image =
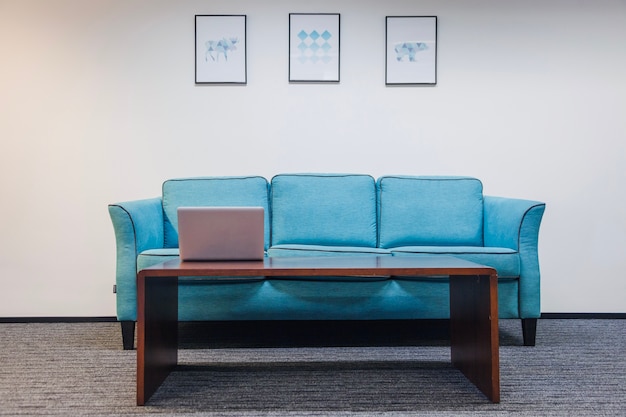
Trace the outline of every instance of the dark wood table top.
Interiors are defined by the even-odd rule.
[[[497,273],[493,268],[449,256],[401,256],[359,255],[353,256],[280,257],[268,257],[258,261],[212,261],[208,262],[192,261],[182,261],[178,258],[145,268],[139,272],[139,276],[293,276],[331,276],[335,275],[356,276],[420,276],[443,275],[491,275]]]

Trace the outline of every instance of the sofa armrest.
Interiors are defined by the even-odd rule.
[[[109,213],[113,224],[116,241],[116,277],[117,299],[117,315],[119,320],[136,320],[136,289],[137,255],[143,251],[150,249],[163,248],[164,242],[164,229],[163,212],[161,198],[154,198],[113,204],[108,205]]]
[[[539,230],[543,214],[545,210],[545,203],[534,201],[500,197],[484,196],[484,245],[510,248],[518,251],[520,258],[520,279],[519,286],[520,296],[519,305],[521,318],[536,318],[540,316],[540,272],[538,256],[538,242]]]
[[[484,196],[484,246],[505,247],[519,251],[521,243],[529,239],[537,241],[540,222],[545,206],[542,202],[501,197]]]

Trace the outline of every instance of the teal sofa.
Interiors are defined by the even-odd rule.
[[[500,318],[521,318],[524,345],[534,345],[537,321],[540,314],[540,272],[538,260],[538,235],[545,204],[541,202],[483,195],[482,183],[478,179],[466,177],[384,176],[377,179],[364,174],[279,174],[269,181],[261,176],[187,178],[167,180],[162,184],[162,197],[112,204],[108,208],[115,232],[117,251],[116,285],[117,317],[121,323],[124,349],[132,349],[137,311],[136,273],[143,268],[178,256],[177,206],[262,206],[265,210],[265,247],[267,256],[352,256],[366,254],[393,256],[445,255],[458,257],[496,268],[499,277],[498,304]],[[184,321],[312,320],[371,320],[444,319],[449,317],[448,281],[442,277],[335,278],[279,278],[249,277],[226,280],[207,277],[192,277],[179,280],[179,320]]]

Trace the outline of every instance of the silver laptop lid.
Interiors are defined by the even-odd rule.
[[[264,209],[260,207],[179,207],[178,212],[178,225],[180,258],[184,261],[246,260],[259,260],[264,258]]]

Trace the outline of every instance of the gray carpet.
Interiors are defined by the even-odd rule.
[[[62,323],[0,324],[0,416],[103,416],[126,415],[225,416],[418,416],[626,416],[626,320],[565,320],[548,319],[539,321],[536,347],[522,347],[519,320],[500,321],[501,404],[492,404],[456,370],[449,365],[449,349],[446,338],[424,338],[411,343],[381,343],[377,346],[285,346],[241,347],[226,340],[225,347],[204,349],[190,341],[189,329],[181,331],[180,367],[166,381],[145,407],[135,407],[135,381],[136,351],[121,351],[119,325],[115,323]]]

